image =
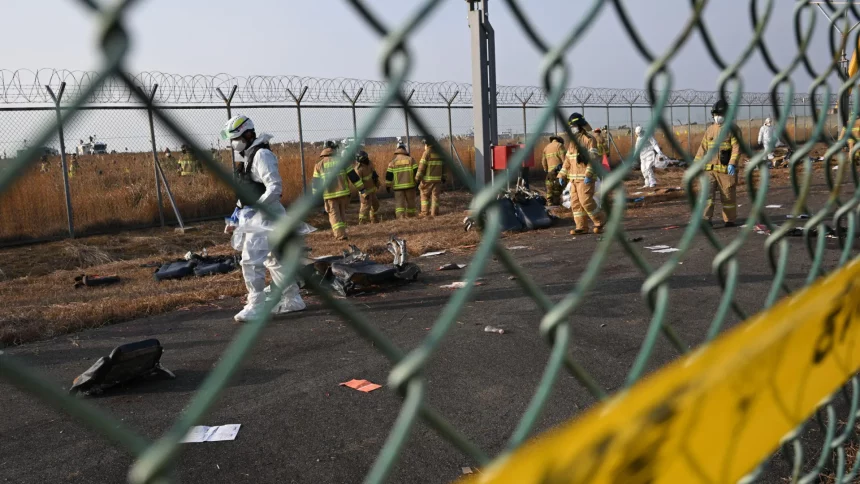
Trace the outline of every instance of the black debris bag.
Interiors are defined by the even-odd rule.
[[[502,217],[502,232],[512,231],[535,230],[550,227],[557,219],[549,213],[546,207],[547,203],[546,198],[537,192],[518,185],[516,189],[510,190],[500,195],[497,201]],[[464,221],[465,230],[470,230],[477,222],[468,216]]]
[[[388,249],[394,256],[394,264],[380,264],[369,259],[368,255],[352,244],[341,256],[330,256],[314,260],[299,270],[297,279],[300,287],[305,287],[310,279],[325,287],[329,287],[340,295],[345,297],[386,286],[390,286],[416,281],[421,269],[416,265],[406,261],[406,246],[403,240],[392,237],[388,243]]]
[[[191,275],[202,276],[228,273],[237,269],[239,264],[236,256],[200,256],[194,253],[190,260],[181,259],[176,261],[163,264],[155,271],[154,276],[157,281],[175,279],[180,279]]]
[[[142,378],[162,377],[175,378],[174,374],[160,365],[163,348],[157,339],[149,339],[127,344],[117,347],[107,356],[101,358],[87,370],[75,379],[68,393],[75,394],[96,395],[114,386]]]

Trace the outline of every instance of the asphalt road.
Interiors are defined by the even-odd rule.
[[[278,318],[266,328],[250,358],[201,425],[243,424],[236,441],[184,445],[177,467],[182,482],[360,482],[374,461],[400,409],[401,399],[388,387],[366,394],[337,385],[354,377],[384,384],[391,364],[313,296],[306,311]],[[429,402],[490,455],[502,450],[534,391],[550,352],[536,329],[542,313],[496,261],[485,272],[485,285],[478,287],[426,370]],[[158,338],[166,349],[162,363],[177,374],[177,380],[143,382],[88,401],[154,440],[172,424],[239,328],[231,319],[239,303],[230,308],[181,311],[57,338],[8,350],[64,388],[82,371],[117,345],[150,337]],[[124,483],[132,458],[100,436],[0,380],[0,481],[36,483],[53,482]],[[616,244],[596,286],[573,316],[571,354],[610,392],[620,388],[644,336],[650,314],[640,292],[644,277]],[[448,262],[469,263],[470,254],[450,254],[417,261],[424,270],[418,282],[387,293],[351,299],[352,304],[371,318],[396,344],[405,349],[417,346],[452,293],[438,286],[460,279],[462,271],[436,272],[435,267]],[[597,236],[568,236],[569,224],[504,239],[504,246],[529,245],[511,253],[555,301],[570,291],[595,247]],[[686,342],[695,346],[703,340],[722,295],[710,265],[715,252],[701,236],[671,279],[669,322]],[[447,482],[461,476],[461,467],[475,464],[423,423],[416,426],[389,482]],[[683,230],[663,228],[684,223],[689,214],[683,200],[637,209],[626,223],[631,237],[643,237],[640,247],[663,244],[675,247]],[[753,233],[740,254],[742,273],[736,301],[751,314],[760,308],[773,281],[763,248],[765,236]],[[560,378],[535,431],[545,430],[572,417],[596,401],[567,373]],[[793,238],[788,285],[799,288],[811,263],[800,238]],[[661,338],[650,361],[650,371],[679,356],[667,341]],[[792,198],[787,188],[773,189],[769,202],[784,205],[767,211],[774,215],[788,214]],[[655,267],[670,257],[643,249],[644,257]],[[834,244],[829,242],[826,267],[833,267],[839,256]],[[726,243],[741,229],[719,228],[716,233]],[[482,331],[490,323],[510,333],[501,335]],[[788,469],[777,462],[766,482]],[[820,207],[824,198],[814,195],[810,207]]]

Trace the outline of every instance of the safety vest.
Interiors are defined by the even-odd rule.
[[[444,174],[444,161],[435,151],[428,147],[425,151],[418,165],[416,176],[416,181],[423,181],[427,183],[436,183],[441,182]]]
[[[364,183],[352,167],[343,169],[338,172],[336,170],[337,160],[329,156],[323,156],[315,166],[313,176],[313,193],[315,194],[324,186],[329,183],[330,178],[334,178],[332,185],[324,191],[323,197],[325,200],[338,198],[350,195],[349,182],[351,181],[358,191],[364,189]]]
[[[271,149],[267,143],[261,143],[251,148],[244,153],[246,161],[234,164],[234,168],[235,180],[237,184],[250,190],[258,200],[265,192],[266,190],[265,184],[253,180],[251,174],[251,170],[256,153],[261,149]],[[185,166],[181,160],[183,172],[182,175],[185,176]],[[244,206],[240,200],[237,205]],[[190,163],[193,163],[192,160],[186,160]]]
[[[190,158],[183,158],[179,161],[180,169],[180,176],[189,176],[195,174],[195,161]]]
[[[386,174],[386,183],[395,190],[401,190],[415,188],[416,184],[415,179],[415,174],[418,169],[416,162],[409,155],[397,153],[395,157],[389,164]]]

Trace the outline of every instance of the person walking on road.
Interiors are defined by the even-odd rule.
[[[546,195],[549,205],[556,206],[561,205],[561,198],[563,189],[557,181],[557,177],[564,163],[566,155],[564,147],[564,141],[562,137],[557,135],[549,137],[550,141],[544,148],[541,161],[542,167],[546,175],[545,181]]]
[[[435,217],[438,213],[439,202],[442,184],[446,181],[444,161],[440,155],[436,153],[429,138],[425,138],[424,141],[425,150],[419,162],[415,179],[419,183],[420,195],[420,212],[422,216],[428,216]]]
[[[379,219],[377,214],[380,206],[377,196],[377,192],[379,185],[379,177],[372,165],[368,155],[365,151],[359,151],[356,156],[356,161],[355,170],[361,179],[364,186],[364,193],[360,195],[359,224],[370,222],[371,223],[378,223]]]
[[[394,190],[395,206],[395,214],[397,219],[409,218],[417,216],[415,204],[416,195],[415,190],[416,185],[415,178],[418,166],[414,159],[409,155],[404,145],[400,142],[395,151],[395,157],[389,164],[386,173],[386,187],[387,191]]]
[[[365,189],[362,179],[352,166],[336,170],[337,159],[333,157],[337,149],[336,143],[328,141],[320,154],[320,159],[315,165],[313,175],[313,195],[323,189],[323,197],[325,205],[325,209],[328,214],[334,237],[338,240],[347,240],[346,212],[350,199],[350,183],[359,191],[360,195],[364,195]],[[332,183],[328,188],[324,188],[332,179]]]
[[[736,222],[736,191],[738,176],[737,166],[740,155],[740,145],[736,134],[737,128],[733,123],[730,127],[730,131],[724,139],[718,141],[718,136],[725,122],[725,115],[728,109],[727,103],[720,99],[714,105],[711,113],[715,122],[707,128],[695,158],[695,163],[702,159],[710,150],[716,147],[716,151],[710,158],[706,159],[704,169],[708,176],[710,190],[708,203],[705,210],[704,217],[706,223],[711,224],[711,219],[713,215],[716,192],[720,195],[723,219],[726,227],[734,227]]]
[[[571,207],[576,227],[570,234],[588,234],[589,218],[594,223],[593,233],[597,234],[602,233],[605,221],[605,216],[594,199],[596,177],[593,169],[589,162],[589,158],[596,160],[599,154],[597,143],[590,126],[580,113],[572,113],[567,121],[573,134],[573,139],[569,144],[564,163],[558,175],[560,185],[565,186],[569,181],[571,185],[570,194]],[[585,151],[584,156],[580,156],[576,143]]]
[[[658,159],[664,157],[663,153],[654,137],[650,137],[646,140],[642,135],[642,130],[641,126],[636,126],[635,131],[637,148],[640,150],[640,159],[642,175],[644,179],[644,184],[642,188],[653,188],[657,186],[657,182],[654,172]]]
[[[306,309],[300,294],[298,286],[294,281],[287,281],[282,272],[280,261],[272,255],[268,237],[275,222],[264,216],[263,212],[244,204],[240,199],[225,232],[233,234],[232,246],[242,252],[241,269],[248,293],[246,306],[233,317],[238,322],[248,322],[261,315],[266,299],[266,270],[268,270],[275,286],[281,288],[280,301],[273,311],[278,314]],[[268,145],[272,135],[262,134],[258,137],[253,123],[248,117],[239,115],[228,120],[221,132],[222,139],[229,140],[233,148],[243,159],[234,166],[235,182],[250,191],[256,198],[256,204],[264,206],[278,217],[286,216],[286,212],[280,201],[283,183],[278,168],[278,160]]]

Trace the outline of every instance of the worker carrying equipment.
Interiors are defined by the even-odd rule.
[[[561,200],[562,188],[556,181],[559,173],[562,168],[565,158],[564,139],[559,136],[550,136],[550,141],[544,148],[541,161],[542,167],[546,175],[545,181],[546,193],[546,197],[550,205],[561,205]]]
[[[233,233],[232,246],[242,252],[241,269],[248,293],[247,304],[234,318],[238,322],[250,321],[260,316],[266,301],[266,269],[270,273],[274,286],[281,289],[277,296],[280,302],[272,311],[277,314],[306,309],[294,280],[287,281],[282,271],[280,261],[272,255],[268,237],[276,221],[264,216],[263,212],[245,204],[240,199],[226,231]],[[258,138],[250,118],[239,115],[228,120],[221,133],[222,139],[230,141],[232,147],[243,159],[235,165],[236,182],[249,190],[256,196],[255,203],[264,206],[278,217],[286,216],[286,212],[280,201],[282,190],[282,180],[279,173],[277,158],[268,146],[271,135],[261,134]],[[269,297],[275,297],[273,291]]]
[[[365,194],[365,187],[361,178],[352,166],[337,170],[337,159],[333,157],[337,149],[337,144],[328,140],[320,154],[320,159],[315,165],[313,175],[313,195],[323,190],[323,197],[325,205],[325,209],[328,214],[334,237],[338,240],[346,240],[347,236],[345,215],[350,199],[350,192],[349,185],[352,184],[361,194]],[[323,188],[329,184],[328,188]]]
[[[704,160],[704,169],[707,173],[710,190],[708,203],[704,215],[705,222],[710,223],[713,215],[716,193],[719,192],[722,208],[723,219],[727,227],[734,226],[737,214],[736,205],[737,166],[740,155],[740,145],[736,133],[737,127],[732,124],[725,140],[718,141],[718,136],[723,126],[728,105],[724,100],[718,100],[714,105],[712,111],[714,123],[707,128],[697,152],[694,162],[699,162],[711,150],[716,148],[716,152],[710,157]]]
[[[653,135],[646,140],[642,135],[642,130],[641,126],[636,126],[635,133],[637,139],[636,146],[640,151],[640,166],[644,180],[644,184],[642,188],[651,188],[656,187],[657,183],[654,171],[657,161],[665,156],[659,146]]]
[[[356,155],[356,163],[354,169],[361,179],[364,186],[364,193],[360,195],[359,224],[368,222],[373,223],[378,223],[379,219],[377,214],[380,206],[377,196],[377,192],[379,185],[379,178],[377,173],[374,168],[368,155],[365,151],[359,151]]]
[[[414,159],[409,155],[404,145],[400,142],[395,150],[395,157],[389,164],[386,173],[386,187],[387,191],[394,190],[395,206],[395,214],[397,219],[417,216],[417,211],[415,205],[415,191],[416,183],[415,179],[418,166]]]
[[[589,160],[596,160],[599,153],[596,140],[590,126],[580,113],[573,113],[569,118],[568,123],[573,133],[573,140],[569,143],[563,167],[558,174],[559,183],[563,186],[570,182],[571,208],[576,226],[573,234],[583,234],[588,233],[588,222],[590,218],[594,225],[593,233],[602,233],[605,221],[605,216],[594,199],[595,187],[595,174]],[[581,157],[574,141],[585,151]]]
[[[439,202],[442,184],[446,182],[445,168],[443,158],[433,149],[431,138],[425,138],[424,141],[425,150],[418,164],[418,168],[416,174],[416,180],[419,184],[421,202],[421,215],[435,217],[438,213]]]

